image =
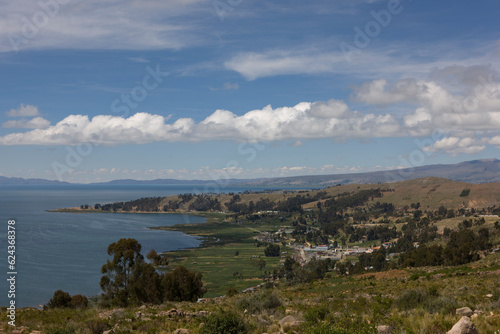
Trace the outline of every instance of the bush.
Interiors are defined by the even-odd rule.
[[[108,324],[104,320],[100,319],[94,319],[94,320],[87,322],[87,327],[92,334],[101,334],[109,328]]]
[[[313,334],[370,334],[378,332],[372,326],[364,322],[360,319],[351,319],[353,320],[342,319],[336,324],[328,324],[323,323],[315,327],[310,328],[306,333]]]
[[[229,334],[247,333],[246,325],[243,320],[237,313],[224,311],[220,310],[212,314],[207,317],[203,327],[200,331],[201,334],[218,334],[222,333]]]
[[[238,290],[236,288],[232,287],[228,289],[226,293],[226,296],[230,297],[234,296],[238,294]]]
[[[274,310],[282,305],[281,301],[278,296],[274,293],[266,293],[260,292],[262,293],[255,293],[248,297],[246,296],[236,301],[236,307],[242,310],[247,310],[252,313],[262,312],[264,310]]]
[[[279,257],[280,255],[280,246],[278,245],[271,244],[267,246],[264,251],[266,257]]]
[[[71,306],[71,303],[72,299],[69,293],[61,290],[57,290],[56,292],[55,290],[53,297],[52,297],[47,305],[50,308],[66,308]]]
[[[70,306],[73,308],[86,308],[88,305],[88,301],[87,297],[80,294],[79,294],[71,297]]]
[[[310,323],[314,323],[325,320],[326,316],[329,314],[329,310],[327,306],[325,305],[319,305],[321,306],[311,307],[313,308],[308,308],[304,316],[305,321],[309,322]]]
[[[428,297],[427,293],[425,291],[417,289],[412,289],[414,290],[409,290],[403,293],[396,301],[396,306],[403,310],[407,310],[414,309],[426,302]]]
[[[65,325],[61,327],[51,327],[45,330],[44,333],[47,334],[73,334],[75,333],[75,329],[73,327],[66,325]]]

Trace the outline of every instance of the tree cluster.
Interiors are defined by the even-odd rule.
[[[170,272],[158,273],[154,264],[146,262],[141,254],[141,245],[134,239],[121,239],[109,245],[107,254],[113,257],[101,269],[102,275],[100,285],[103,292],[102,296],[104,305],[124,306],[148,303],[157,304],[167,301],[195,301],[205,293],[203,286],[201,273],[193,272],[183,267],[179,267]],[[161,258],[154,252],[149,252],[149,257],[155,264],[165,264]]]
[[[79,294],[72,296],[67,292],[61,290],[57,290],[46,306],[48,308],[86,308],[88,305],[88,301],[87,297]]]

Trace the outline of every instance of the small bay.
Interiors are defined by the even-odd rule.
[[[45,210],[99,203],[103,204],[118,201],[127,201],[143,197],[164,196],[183,193],[197,193],[202,191],[204,187],[171,185],[151,186],[67,185],[69,186],[21,186],[0,188],[0,225],[1,231],[0,248],[4,253],[4,259],[1,266],[5,276],[8,271],[7,258],[7,220],[16,219],[16,306],[21,307],[42,305],[47,303],[55,291],[59,289],[74,294],[93,296],[100,293],[99,281],[101,276],[100,269],[109,257],[107,253],[107,245],[122,238],[136,238],[142,245],[142,252],[144,256],[152,249],[161,252],[196,247],[202,243],[200,239],[180,232],[152,230],[147,227],[166,226],[178,224],[204,222],[205,218],[191,215],[175,214],[71,213],[53,213]],[[0,306],[8,306],[7,294],[9,288],[5,278],[0,282]],[[224,187],[222,192],[238,192],[246,189],[234,187]]]

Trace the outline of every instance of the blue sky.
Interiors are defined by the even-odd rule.
[[[102,1],[58,0],[16,1],[0,0],[3,11],[0,15],[0,125],[0,176],[36,177],[74,182],[93,182],[124,178],[144,179],[165,178],[189,179],[246,178],[371,171],[497,157],[500,149],[499,3],[495,1],[360,0],[298,1],[279,2],[238,0]]]

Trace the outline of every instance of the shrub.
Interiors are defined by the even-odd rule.
[[[80,294],[79,294],[71,297],[70,306],[73,308],[86,308],[88,305],[88,301],[87,297]]]
[[[413,289],[405,292],[398,298],[396,300],[396,306],[403,310],[407,310],[414,309],[423,304],[428,298],[427,294],[423,291],[418,289]]]
[[[327,306],[323,305],[318,306],[314,307],[307,309],[307,310],[304,316],[304,318],[307,322],[314,323],[325,320],[326,316],[329,314],[329,310]]]
[[[264,251],[266,257],[276,257],[280,256],[280,246],[278,245],[271,244],[267,246]]]
[[[52,297],[47,305],[50,308],[63,308],[70,307],[72,299],[69,293],[61,290],[57,290],[56,292],[55,290],[53,297]]]
[[[238,290],[236,288],[232,287],[228,289],[226,293],[226,296],[230,297],[234,296],[238,294]]]
[[[343,318],[339,323],[333,324],[327,324],[323,323],[317,326],[311,328],[305,333],[314,334],[370,334],[378,332],[372,326],[364,322],[360,319],[349,319]]]
[[[73,327],[66,325],[65,325],[61,327],[51,327],[45,330],[44,333],[47,334],[73,334],[75,333],[75,329]]]
[[[87,323],[87,327],[92,334],[102,334],[106,329],[107,331],[109,327],[108,325],[104,320],[100,319],[95,319],[88,322]]]
[[[246,325],[242,318],[237,314],[233,312],[222,311],[220,310],[212,314],[207,317],[203,327],[201,328],[200,333],[203,334],[218,334],[222,333],[229,334],[247,333]]]
[[[282,305],[281,301],[277,295],[274,292],[270,293],[266,293],[260,292],[262,293],[255,293],[248,297],[246,296],[236,301],[236,307],[242,310],[247,310],[252,313],[260,312],[264,310],[273,310],[277,308]]]

